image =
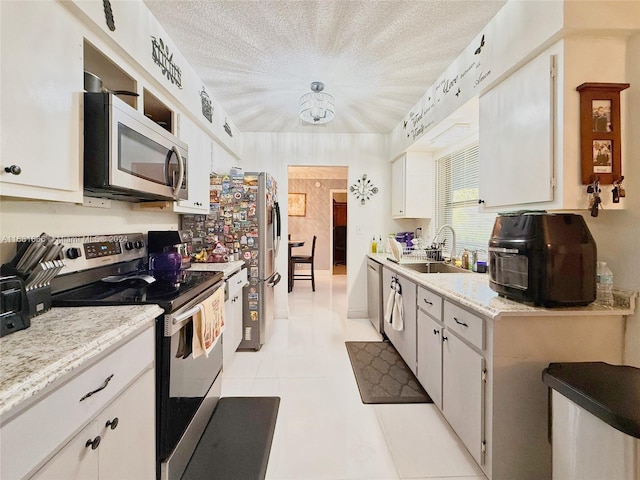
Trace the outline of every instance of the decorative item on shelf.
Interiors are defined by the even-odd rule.
[[[600,196],[601,190],[599,186],[599,179],[597,175],[592,175],[592,182],[587,188],[587,193],[590,194],[588,207],[590,211],[591,217],[598,217],[598,211],[601,200]]]
[[[370,179],[367,179],[367,174],[363,174],[361,179],[358,179],[356,183],[349,187],[350,192],[354,194],[356,198],[360,200],[362,205],[368,200],[375,194],[379,191],[378,187],[374,186]]]
[[[303,122],[316,125],[325,124],[331,121],[335,116],[335,104],[334,97],[327,93],[323,92],[324,88],[324,83],[316,81],[311,83],[311,93],[304,94],[300,99],[299,105],[300,107],[299,117]]]
[[[621,134],[620,111],[620,92],[631,85],[627,83],[583,83],[575,89],[580,92],[580,125],[582,180],[583,185],[593,184],[593,174],[598,175],[600,184],[612,184],[621,177]]]

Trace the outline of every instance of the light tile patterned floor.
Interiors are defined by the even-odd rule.
[[[224,396],[281,396],[281,403],[267,473],[267,480],[357,479],[380,480],[412,479],[485,480],[483,474],[433,404],[386,405],[365,405],[361,401],[344,344],[347,340],[377,340],[381,339],[367,319],[346,319],[346,276],[333,276],[324,271],[316,272],[316,292],[312,292],[309,282],[299,285],[289,296],[290,319],[276,319],[273,337],[259,352],[238,352],[230,362],[225,363],[222,391]]]

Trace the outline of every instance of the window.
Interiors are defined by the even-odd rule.
[[[496,217],[496,213],[482,213],[478,212],[479,184],[478,143],[473,144],[436,160],[437,187],[436,214],[436,233],[442,225],[448,224],[454,228],[456,235],[456,256],[460,256],[463,249],[487,251],[488,243]],[[439,239],[446,238],[444,251],[450,251],[452,244],[452,238],[449,230],[444,229]]]

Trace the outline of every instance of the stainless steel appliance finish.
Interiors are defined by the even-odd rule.
[[[367,262],[367,286],[368,308],[368,317],[376,331],[383,334],[383,309],[382,304],[383,300],[382,283],[382,265],[368,257]]]
[[[249,286],[243,290],[244,294],[243,339],[239,348],[259,350],[263,344],[267,342],[272,333],[274,324],[274,288],[282,277],[276,270],[276,257],[279,249],[281,229],[280,222],[280,214],[277,198],[277,187],[274,179],[266,172],[244,173],[244,190],[255,199],[256,204],[255,215],[246,215],[250,225],[248,230],[253,231],[255,242],[242,249],[242,255],[249,272]]]
[[[175,200],[187,198],[187,182],[188,146],[170,133],[113,95],[106,93],[84,93],[84,186],[86,195],[129,201],[150,200]]]
[[[223,286],[223,272],[195,272],[184,270],[170,281],[155,278],[148,275],[146,268],[147,248],[142,234],[125,234],[70,238],[66,254],[68,261],[67,274],[55,279],[53,286],[53,306],[89,306],[157,304],[166,312],[156,320],[156,408],[157,476],[162,479],[179,480],[187,465],[212,414],[221,392],[222,344],[219,340],[208,355],[193,356],[190,347],[194,331],[193,316],[200,310],[199,305]]]

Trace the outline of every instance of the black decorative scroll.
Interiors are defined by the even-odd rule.
[[[105,16],[106,23],[108,27],[111,31],[115,31],[116,27],[112,9],[111,4],[109,0],[103,0],[103,5]]]

